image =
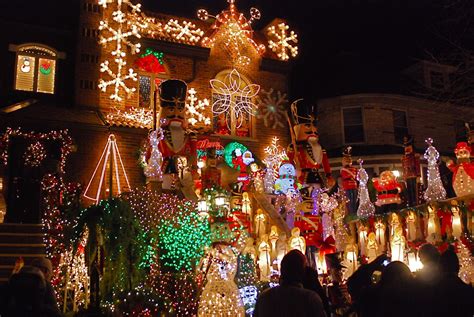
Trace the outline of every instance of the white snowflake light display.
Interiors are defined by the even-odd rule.
[[[265,127],[270,127],[273,129],[282,128],[284,127],[286,108],[288,102],[287,95],[288,94],[277,91],[275,95],[272,87],[269,91],[262,89],[260,94],[257,98],[258,114],[258,119],[263,119]]]
[[[129,15],[134,16],[141,12],[141,4],[134,5],[128,0],[99,0],[99,5],[105,8],[111,3],[116,3],[115,11],[112,14],[112,21],[100,21],[99,30],[103,33],[107,32],[108,36],[101,36],[99,43],[105,46],[111,42],[115,46],[111,53],[112,61],[116,65],[112,66],[110,60],[105,60],[101,65],[100,72],[107,74],[112,79],[108,80],[100,79],[98,87],[105,93],[109,86],[113,87],[113,92],[110,96],[112,100],[119,102],[123,100],[119,93],[122,88],[128,96],[136,90],[134,87],[129,87],[125,82],[129,80],[136,81],[137,75],[132,68],[126,69],[126,47],[130,48],[132,54],[140,52],[140,44],[132,42],[132,37],[141,38],[140,32],[148,27],[146,23],[139,23],[139,19],[128,19]]]
[[[230,116],[232,112],[236,120],[236,128],[240,128],[243,122],[245,113],[246,114],[254,116],[257,108],[252,99],[259,93],[260,86],[256,84],[247,85],[241,78],[239,72],[235,69],[228,73],[223,81],[216,79],[211,79],[210,84],[215,94],[215,100],[212,106],[212,110],[216,117],[222,114]]]
[[[186,112],[188,121],[191,125],[195,125],[197,123],[203,123],[206,125],[211,125],[211,118],[205,115],[205,111],[207,107],[209,107],[210,103],[208,99],[204,99],[200,100],[196,97],[197,92],[194,88],[188,89],[188,94],[186,106]]]
[[[185,21],[180,22],[174,19],[170,19],[164,27],[164,31],[168,33],[171,37],[180,42],[184,43],[193,44],[199,42],[199,41],[204,33],[201,29],[197,28],[196,25],[191,22]]]
[[[428,184],[427,188],[424,194],[424,199],[428,202],[441,200],[446,199],[446,191],[442,183],[440,176],[439,169],[438,165],[439,153],[433,145],[433,139],[428,138],[425,142],[429,145],[424,154],[424,158],[427,160],[428,164],[427,182]]]
[[[364,160],[358,160],[360,167],[357,174],[357,179],[359,182],[358,195],[359,201],[359,205],[357,211],[358,218],[359,217],[367,218],[375,214],[375,207],[371,201],[368,190],[367,183],[369,179],[368,175],[366,171],[362,166]]]
[[[296,44],[298,43],[297,34],[291,30],[288,35],[289,26],[283,22],[275,26],[271,26],[267,29],[267,33],[269,38],[268,45],[271,50],[277,54],[278,58],[284,61],[288,60],[290,56],[296,57],[298,53],[298,48]]]

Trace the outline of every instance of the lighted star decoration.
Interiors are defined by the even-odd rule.
[[[268,27],[267,31],[268,39],[269,37],[268,44],[269,48],[274,52],[275,52],[280,60],[287,61],[291,55],[292,57],[296,57],[298,53],[298,49],[297,44],[298,42],[297,35],[293,30],[289,31],[289,26],[283,22],[275,26],[275,25]]]
[[[235,5],[235,0],[228,0],[229,5],[229,9],[223,11],[216,16],[209,14],[207,10],[201,9],[197,11],[198,18],[204,21],[214,17],[215,21],[211,27],[211,32],[202,39],[202,45],[206,47],[213,47],[217,38],[223,39],[224,46],[227,50],[235,65],[240,66],[247,66],[251,60],[249,56],[245,53],[246,47],[249,44],[254,47],[258,54],[262,55],[265,51],[265,45],[261,44],[257,44],[253,38],[254,31],[251,27],[252,22],[261,18],[261,14],[259,10],[255,8],[251,8],[250,13],[250,19],[248,19],[241,13],[237,9]]]
[[[180,42],[190,44],[198,43],[204,33],[201,29],[197,28],[196,25],[191,22],[185,21],[180,22],[174,19],[170,19],[164,27],[163,29],[174,39]]]
[[[199,100],[196,95],[197,95],[197,91],[193,88],[188,90],[188,95],[186,105],[186,112],[188,121],[191,125],[195,125],[198,123],[202,123],[205,125],[211,125],[211,118],[206,115],[206,111],[208,107],[209,109],[210,104],[209,100],[205,98],[206,99]]]
[[[263,119],[265,127],[271,127],[272,129],[283,128],[285,120],[286,106],[288,103],[287,94],[277,91],[275,95],[273,87],[267,91],[262,89],[260,94],[257,98],[258,113],[257,117],[260,119]]]
[[[99,43],[104,46],[113,43],[114,47],[111,53],[112,61],[106,60],[101,63],[100,72],[107,74],[111,79],[105,80],[101,78],[98,86],[102,92],[106,92],[108,87],[113,87],[113,93],[109,96],[113,100],[119,102],[124,99],[119,95],[122,89],[128,97],[137,89],[130,87],[125,82],[129,80],[137,81],[137,75],[132,68],[126,69],[126,48],[128,47],[132,54],[140,52],[140,44],[132,42],[133,37],[137,39],[141,38],[140,32],[148,27],[146,22],[139,23],[139,19],[128,19],[129,15],[134,16],[141,12],[141,4],[134,5],[128,0],[99,0],[99,5],[105,8],[112,3],[116,4],[115,10],[112,14],[112,21],[104,20],[100,21],[99,28],[101,32]],[[106,37],[101,34],[108,34]]]
[[[230,117],[232,112],[236,120],[236,128],[241,127],[246,113],[247,114],[253,116],[255,114],[257,107],[253,102],[253,98],[257,95],[260,89],[260,86],[256,84],[246,84],[241,78],[239,72],[235,69],[225,76],[224,82],[218,79],[211,79],[210,84],[213,90],[215,100],[212,106],[212,110],[215,116],[223,114]]]

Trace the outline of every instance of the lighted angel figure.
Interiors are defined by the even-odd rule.
[[[291,236],[288,242],[289,246],[290,251],[294,249],[298,250],[304,254],[306,253],[306,242],[304,237],[300,236],[300,230],[298,227],[294,227],[291,231]]]
[[[391,241],[391,261],[404,261],[404,254],[405,250],[406,240],[403,234],[403,231],[401,227],[397,227]]]
[[[271,254],[270,256],[271,249],[270,242],[269,244],[268,238],[269,238],[267,234],[264,234],[262,237],[260,242],[258,246],[258,251],[259,255],[258,259],[258,263],[260,270],[260,280],[264,281],[268,281],[270,277],[271,271]]]
[[[227,116],[233,115],[236,119],[236,128],[241,127],[246,114],[254,116],[257,108],[252,99],[257,95],[260,89],[260,86],[255,84],[246,84],[241,78],[239,72],[234,68],[230,73],[226,75],[224,81],[217,79],[211,79],[210,84],[216,97],[212,107],[213,113],[217,116],[224,114]],[[231,119],[226,121],[230,123]]]
[[[378,246],[375,233],[374,232],[370,232],[368,235],[366,250],[367,252],[368,263],[369,263],[376,259],[378,255]]]

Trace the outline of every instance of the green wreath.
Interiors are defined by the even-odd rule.
[[[224,149],[224,159],[228,166],[231,166],[229,167],[234,168],[233,161],[232,163],[233,155],[233,154],[236,149],[240,149],[242,153],[246,152],[248,149],[247,147],[242,144],[238,142],[231,142],[226,145]]]

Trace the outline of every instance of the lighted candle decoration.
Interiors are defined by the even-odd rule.
[[[407,256],[408,260],[408,265],[411,271],[411,272],[415,272],[423,268],[423,265],[415,252],[409,252]]]
[[[365,226],[364,225],[360,225],[359,228],[359,242],[360,254],[363,256],[367,256],[367,230]]]
[[[440,234],[439,221],[437,216],[435,212],[434,206],[430,205],[428,205],[428,216],[426,234],[427,238],[426,239],[428,242],[433,243],[437,242],[440,238]]]

